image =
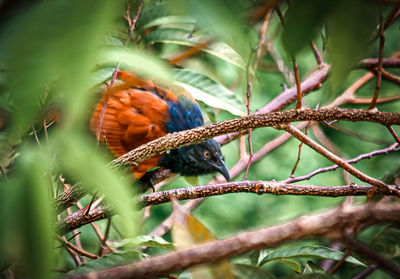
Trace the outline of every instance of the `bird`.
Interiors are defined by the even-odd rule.
[[[141,145],[170,133],[191,129],[204,125],[204,120],[199,105],[190,94],[182,89],[179,93],[161,87],[148,80],[141,79],[127,71],[120,70],[116,77],[123,82],[105,90],[100,101],[95,105],[90,122],[90,127],[93,133],[97,135],[97,139],[104,143],[114,156],[118,157]],[[228,182],[230,178],[229,172],[223,158],[219,144],[213,138],[201,143],[185,146],[148,159],[135,166],[130,166],[135,178],[154,189],[150,174],[154,169],[163,168],[184,176],[195,176],[217,172],[221,173]]]

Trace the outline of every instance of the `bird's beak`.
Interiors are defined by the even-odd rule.
[[[220,163],[215,166],[218,172],[222,174],[226,180],[227,181],[231,180],[230,179],[230,176],[229,171],[225,164],[225,163],[221,157],[220,162]]]

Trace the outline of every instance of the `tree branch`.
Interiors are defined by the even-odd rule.
[[[108,206],[99,206],[90,209],[87,213],[87,209],[77,211],[72,214],[67,216],[64,220],[58,222],[56,226],[57,233],[63,235],[73,230],[89,223],[94,222],[98,220],[104,219],[112,215],[111,210]]]
[[[62,244],[76,252],[81,255],[92,259],[99,259],[100,257],[96,255],[92,254],[81,249],[69,242],[62,238],[63,237],[58,236],[57,238]]]
[[[317,152],[338,165],[342,168],[356,177],[362,181],[366,182],[372,185],[377,186],[380,188],[384,188],[389,187],[385,183],[369,176],[361,172],[341,158],[331,152],[308,137],[303,134],[296,128],[290,125],[287,125],[282,128],[307,145]]]
[[[282,123],[289,123],[295,121],[320,121],[335,120],[358,121],[367,121],[379,123],[386,126],[395,125],[400,125],[400,114],[396,113],[351,109],[345,109],[335,108],[331,109],[325,108],[319,109],[291,110],[280,112],[274,112],[266,114],[259,114],[247,116],[217,123],[171,134],[162,137],[140,146],[133,150],[112,161],[110,165],[137,165],[141,162],[156,155],[160,155],[169,150],[179,148],[188,145],[202,142],[213,137],[231,132],[247,130],[251,128],[256,128],[270,126],[275,126]]]
[[[69,207],[73,205],[83,197],[87,194],[86,193],[79,184],[75,184],[58,196],[57,196],[53,202],[54,208],[55,206],[56,213],[60,213],[67,209]]]
[[[389,185],[385,188],[375,188],[369,185],[355,185],[333,186],[297,185],[283,182],[269,181],[240,181],[234,182],[183,188],[180,188],[143,195],[135,200],[139,208],[147,206],[156,205],[169,202],[173,199],[181,200],[196,199],[209,196],[224,195],[224,194],[244,192],[249,193],[254,193],[258,195],[267,194],[284,195],[324,196],[327,197],[353,196],[363,196],[368,195],[371,191],[375,191],[374,194],[379,194],[400,197],[400,189],[394,185]],[[110,208],[106,206],[98,206],[87,213],[83,211],[78,211],[68,216],[62,221],[58,223],[57,230],[60,234],[64,234],[91,222],[106,218],[112,215]]]
[[[361,243],[347,236],[344,237],[344,242],[356,250],[361,254],[372,260],[373,262],[378,264],[382,267],[390,271],[398,277],[400,276],[400,266],[386,259],[376,252],[364,244]]]
[[[142,196],[137,199],[138,206],[143,207],[151,205],[156,205],[169,202],[173,199],[182,200],[194,199],[202,197],[221,195],[241,192],[254,193],[260,195],[264,194],[285,195],[323,196],[328,197],[351,196],[365,196],[375,187],[368,185],[355,185],[331,186],[298,185],[272,181],[238,181],[226,183],[183,188],[167,190],[166,191],[156,192]],[[392,195],[400,197],[400,190],[395,185],[391,185],[385,189],[377,189],[376,194]]]
[[[360,60],[359,67],[366,68],[371,68],[373,69],[377,67],[378,65],[378,58],[370,58],[366,59]],[[385,58],[383,59],[382,60],[382,66],[385,68],[400,67],[400,59],[398,58]]]
[[[151,278],[197,265],[205,263],[214,263],[222,259],[228,258],[246,253],[252,251],[275,246],[289,241],[312,237],[324,237],[336,239],[342,237],[346,228],[351,228],[355,226],[364,227],[377,223],[386,222],[400,223],[400,204],[369,203],[364,205],[354,207],[350,206],[346,207],[340,207],[326,212],[308,216],[304,216],[284,224],[262,229],[257,231],[242,233],[236,236],[223,240],[210,242],[174,252],[168,254],[147,259],[131,264],[117,267],[102,271],[97,271],[82,275],[77,275],[69,278]]]

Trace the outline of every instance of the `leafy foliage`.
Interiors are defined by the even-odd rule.
[[[330,248],[318,246],[304,246],[300,247],[297,247],[278,250],[267,254],[264,258],[260,259],[259,265],[262,265],[270,261],[275,260],[285,260],[289,258],[315,258],[335,260],[338,261],[342,259],[344,255],[344,253]],[[350,256],[345,259],[345,261],[358,265],[364,266],[366,265],[351,256]]]

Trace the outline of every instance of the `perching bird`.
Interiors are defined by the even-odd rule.
[[[199,106],[187,93],[176,95],[169,90],[160,88],[149,81],[142,80],[124,71],[118,72],[118,78],[125,82],[105,91],[101,100],[96,106],[91,119],[91,129],[112,152],[116,156],[120,156],[143,144],[170,133],[189,129],[204,125],[204,121]],[[213,138],[202,143],[183,147],[146,160],[136,166],[131,167],[137,179],[143,179],[148,172],[157,167],[163,167],[184,176],[194,176],[216,172],[220,172],[229,181],[229,173],[222,156],[219,144]]]

